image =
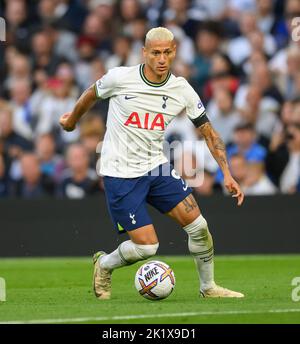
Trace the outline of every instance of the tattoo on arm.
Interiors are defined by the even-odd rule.
[[[217,137],[215,140],[214,145],[215,149],[226,151],[226,148],[224,142],[220,139],[222,138]]]
[[[217,132],[215,131],[210,122],[208,122],[199,127],[200,132],[203,136],[204,137],[210,151],[215,159],[219,165],[223,173],[228,171],[229,169],[226,154],[226,148],[224,143]]]
[[[198,205],[195,200],[193,196],[191,195],[187,196],[183,201],[184,206],[185,204],[185,209],[186,213],[188,213],[192,211],[194,209],[198,208]]]

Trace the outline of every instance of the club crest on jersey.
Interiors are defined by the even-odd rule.
[[[159,113],[154,116],[153,114],[152,116],[148,113],[147,112],[144,116],[140,116],[137,112],[132,112],[124,124],[125,126],[129,126],[134,127],[141,129],[156,130],[164,130],[165,128],[165,124],[163,114]]]
[[[162,107],[164,110],[167,106],[166,103],[169,97],[168,96],[164,96],[162,97],[164,102],[162,105]]]
[[[201,109],[203,106],[203,104],[199,98],[198,104],[197,105],[198,109]]]

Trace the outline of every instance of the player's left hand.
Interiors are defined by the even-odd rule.
[[[232,197],[237,198],[238,206],[240,206],[243,202],[244,198],[244,194],[241,190],[240,186],[239,185],[233,178],[231,175],[229,175],[224,177],[224,185],[228,191],[232,196]]]

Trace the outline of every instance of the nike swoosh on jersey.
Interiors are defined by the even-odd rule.
[[[125,100],[129,100],[135,98],[137,98],[137,96],[125,96]]]

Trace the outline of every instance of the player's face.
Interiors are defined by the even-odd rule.
[[[153,73],[159,77],[163,76],[168,72],[175,57],[176,53],[176,45],[174,41],[168,42],[170,41],[149,41],[143,49],[143,55],[145,60],[145,64],[151,69]]]

